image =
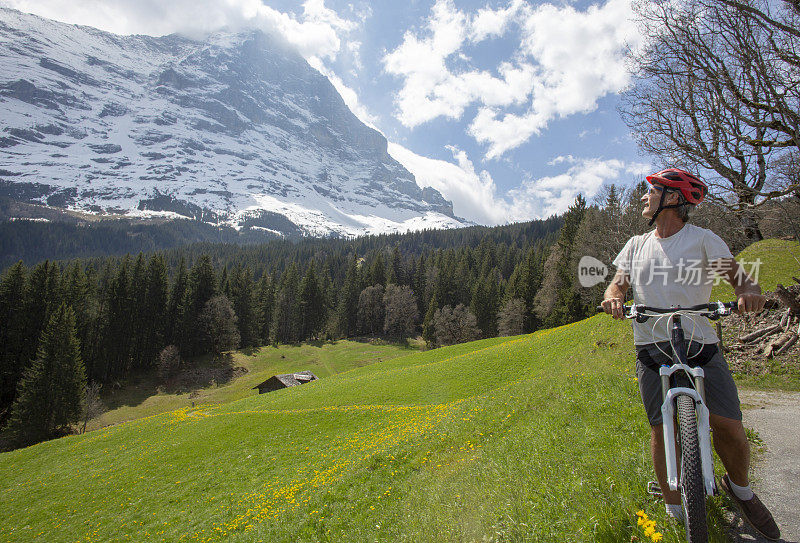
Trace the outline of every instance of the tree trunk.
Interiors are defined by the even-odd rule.
[[[755,211],[746,209],[736,212],[746,238],[751,243],[753,243],[764,239],[763,235],[760,230],[759,222],[757,214]]]

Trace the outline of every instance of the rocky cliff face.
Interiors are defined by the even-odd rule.
[[[465,224],[453,215],[452,205],[433,189],[421,189],[407,170],[387,154],[387,142],[381,134],[358,121],[329,82],[285,43],[260,31],[213,35],[202,42],[180,37],[117,36],[91,28],[62,24],[0,7],[0,193],[20,199],[97,213],[181,216],[250,227],[312,235],[377,233],[429,227],[453,227]]]

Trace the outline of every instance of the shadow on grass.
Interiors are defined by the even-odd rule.
[[[161,378],[156,370],[149,371],[131,379],[124,383],[118,382],[111,383],[105,386],[103,400],[109,411],[125,406],[134,407],[140,405],[148,398],[161,392],[171,394],[191,394],[201,389],[217,386],[225,385],[248,372],[246,368],[234,366],[232,353],[226,353],[216,359],[210,356],[201,357],[192,361],[165,380]]]
[[[386,346],[394,346],[406,350],[413,350],[415,351],[422,350],[418,344],[420,339],[418,338],[389,339],[377,336],[360,336],[358,337],[346,338],[350,341],[371,345]]]
[[[317,339],[313,340],[309,340],[303,343],[305,344],[318,348],[322,348],[324,346],[329,344],[332,345],[336,344],[336,340],[326,340]],[[293,346],[299,346],[303,344],[296,344]]]

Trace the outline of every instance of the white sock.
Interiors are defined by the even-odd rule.
[[[665,504],[666,508],[666,512],[668,516],[672,517],[681,522],[683,522],[683,512],[681,504]]]
[[[731,490],[736,497],[743,501],[747,501],[751,499],[754,495],[749,484],[745,486],[739,486],[732,482],[732,481],[728,476],[728,482],[730,486]]]

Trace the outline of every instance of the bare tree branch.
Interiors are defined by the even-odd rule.
[[[800,64],[793,61],[799,58],[800,40],[798,0],[787,0],[778,8],[768,0],[686,0],[682,1],[644,0],[637,7],[646,42],[643,52],[630,55],[635,71],[634,85],[624,95],[620,113],[643,151],[661,157],[665,163],[687,167],[702,174],[721,190],[719,196],[733,212],[739,214],[752,239],[760,239],[757,218],[753,211],[765,201],[797,193],[797,183],[780,181],[786,177],[776,173],[775,165],[800,150]]]

